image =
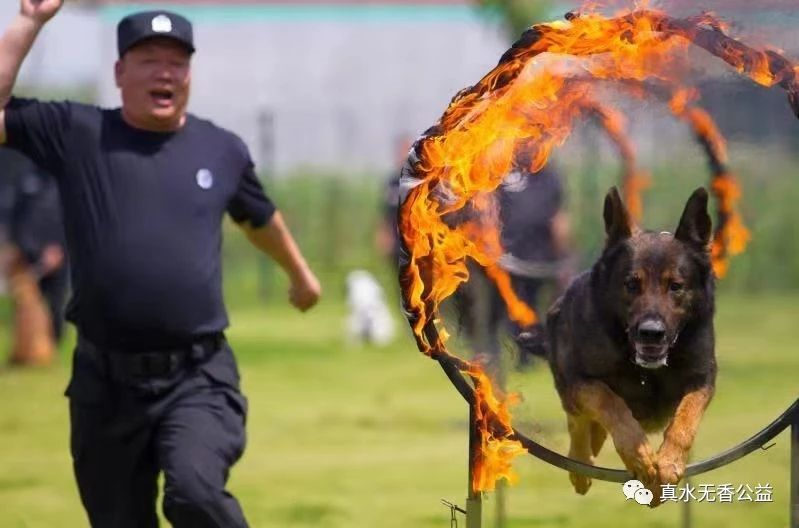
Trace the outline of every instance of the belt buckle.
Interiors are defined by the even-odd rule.
[[[191,345],[190,352],[190,358],[193,363],[197,364],[203,362],[209,354],[207,352],[206,348],[202,342],[196,342]]]
[[[168,356],[167,365],[168,373],[171,375],[178,371],[181,365],[180,356],[176,353],[169,353]]]
[[[180,351],[171,350],[169,351],[164,351],[153,355],[155,366],[158,368],[154,368],[152,374],[155,377],[170,377],[179,371],[182,363],[181,358],[182,355]]]
[[[175,373],[179,364],[178,357],[174,352],[168,351],[160,351],[158,352],[149,352],[143,353],[140,359],[142,368],[141,370],[144,377],[151,378],[159,378],[168,377]]]

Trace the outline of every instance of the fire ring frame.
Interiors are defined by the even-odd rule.
[[[757,450],[787,428],[791,428],[790,483],[790,528],[799,528],[799,398],[782,415],[753,436],[733,448],[686,467],[686,476],[698,475],[731,463]],[[696,19],[675,19],[662,14],[645,10],[616,19],[623,21],[643,14],[655,21],[655,31],[681,36],[747,74],[752,62],[762,57],[744,44],[729,37],[718,27],[704,25]],[[454,386],[470,405],[470,421],[469,462],[470,480],[478,433],[475,425],[476,399],[474,390],[461,372],[469,367],[467,362],[448,353],[441,340],[433,319],[427,319],[420,333],[415,335],[419,349],[438,362]],[[624,483],[631,476],[627,471],[586,465],[552,451],[513,429],[509,438],[518,440],[530,454],[553,466],[600,480]],[[793,113],[799,118],[799,69],[778,53],[768,50],[764,55],[770,72],[775,76],[774,83],[785,89]],[[534,26],[523,33],[521,37],[500,59],[500,65],[512,61],[521,63],[546,50],[532,50],[531,46],[542,37],[541,29]],[[480,95],[511,83],[519,73],[519,68],[513,68],[511,72],[496,79],[485,77],[476,85],[460,92],[454,99],[453,104],[467,95]],[[412,328],[422,315],[413,311],[407,303],[409,282],[406,276],[410,263],[408,249],[401,235],[400,282],[408,319]],[[467,501],[467,527],[481,526],[481,493],[471,488]],[[423,141],[444,131],[443,125],[452,119],[448,109],[438,124],[427,131],[419,141]],[[400,220],[409,190],[416,182],[401,179]],[[414,151],[402,171],[415,173]],[[413,173],[413,180],[419,181],[423,176]],[[570,20],[577,15],[571,13],[566,16]],[[432,308],[426,300],[422,302]]]

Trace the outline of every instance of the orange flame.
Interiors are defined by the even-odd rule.
[[[673,112],[692,126],[696,135],[704,145],[709,155],[714,172],[711,188],[718,201],[719,222],[711,246],[711,258],[715,275],[719,278],[725,277],[729,267],[729,258],[743,252],[751,238],[750,232],[745,226],[737,206],[741,196],[741,190],[735,178],[727,169],[727,154],[726,143],[710,115],[702,109],[688,106],[691,100],[696,97],[696,93],[685,90],[678,90],[669,104]]]
[[[712,118],[705,110],[692,105],[699,95],[697,89],[679,88],[670,88],[666,85],[655,85],[650,87],[657,92],[673,91],[668,103],[673,115],[689,124],[707,153],[713,174],[711,187],[718,203],[718,221],[711,249],[712,261],[715,275],[720,279],[725,276],[729,266],[729,258],[743,252],[751,238],[749,231],[745,226],[737,206],[741,195],[740,189],[734,177],[727,167],[727,148],[725,140]],[[640,194],[649,184],[648,176],[629,171],[634,170],[634,153],[630,144],[623,136],[617,139],[613,136],[620,135],[623,128],[623,117],[614,113],[611,109],[601,107],[595,111],[600,115],[605,127],[618,146],[623,159],[632,158],[626,165],[630,168],[624,178],[624,196],[631,214],[635,220],[639,220],[643,210]],[[649,94],[643,84],[626,82],[622,85],[635,96],[642,98]]]
[[[622,159],[623,167],[623,179],[622,186],[626,205],[630,214],[635,221],[639,221],[643,214],[643,205],[641,194],[650,184],[648,176],[643,172],[637,169],[636,156],[633,146],[625,132],[626,125],[624,116],[616,110],[596,102],[589,102],[589,106],[595,114],[617,148]]]
[[[729,265],[729,257],[737,255],[743,252],[751,238],[750,232],[744,225],[736,206],[741,196],[740,187],[731,174],[721,174],[712,181],[712,189],[719,202],[719,214],[726,219],[722,228],[716,231],[711,247],[711,255],[714,271],[717,277],[722,278],[726,275]]]
[[[474,380],[476,400],[476,424],[480,437],[480,448],[472,462],[472,490],[493,491],[496,483],[500,479],[505,479],[511,484],[515,484],[519,478],[512,468],[512,460],[527,452],[519,441],[512,439],[512,429],[497,427],[497,421],[501,424],[510,424],[511,418],[509,407],[519,402],[518,394],[511,394],[506,397],[496,394],[488,377],[478,365],[471,364],[467,373]]]
[[[403,172],[405,194],[398,222],[406,255],[402,273],[404,304],[420,349],[430,355],[445,348],[446,335],[427,336],[425,329],[437,324],[438,306],[469,278],[465,259],[470,258],[482,265],[499,288],[511,317],[523,324],[534,322],[534,313],[513,294],[507,274],[496,265],[502,248],[491,202],[484,197],[496,189],[512,166],[515,153],[522,148],[530,153],[529,171],[536,172],[545,165],[551,151],[568,139],[575,118],[583,112],[589,89],[584,84],[567,82],[568,75],[579,70],[594,78],[612,80],[657,80],[676,87],[685,68],[684,60],[689,42],[705,48],[757,82],[767,86],[778,84],[791,90],[797,73],[793,65],[775,52],[754,50],[724,35],[722,24],[709,14],[690,20],[673,19],[656,10],[639,10],[610,19],[592,11],[566,21],[532,26],[503,56],[499,64],[473,86],[458,92],[437,124],[416,143]],[[473,380],[481,414],[478,426],[484,444],[474,464],[475,490],[491,489],[497,478],[513,478],[510,461],[524,450],[506,433],[496,434],[497,422],[503,431],[512,431],[507,401],[493,392],[487,377],[472,364],[467,370]],[[717,178],[714,187],[732,220],[726,239],[731,250],[745,244],[739,220],[731,213],[738,198],[731,179]],[[633,202],[644,180],[632,178],[629,197]],[[704,127],[707,138],[715,137]]]

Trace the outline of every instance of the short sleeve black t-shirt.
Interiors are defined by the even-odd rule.
[[[0,146],[0,227],[3,237],[12,237],[13,222],[15,203],[18,198],[19,181],[24,174],[40,171],[27,157],[12,149]]]
[[[30,262],[38,262],[45,248],[50,245],[65,246],[64,236],[59,196],[56,183],[52,176],[32,165],[32,169],[18,174],[16,182],[16,189],[10,225],[11,239]]]
[[[222,221],[225,211],[237,222],[248,221],[256,227],[266,224],[276,209],[257,180],[248,150],[238,136],[190,114],[182,128],[174,133],[149,132],[131,127],[122,118],[120,109],[110,110],[73,103],[45,103],[32,100],[11,99],[5,114],[8,146],[23,152],[55,176],[60,190],[74,292],[66,315],[88,339],[107,345],[153,347],[182,342],[197,336],[223,330],[229,324],[222,296],[221,257]]]
[[[563,205],[562,185],[558,173],[548,167],[536,173],[516,171],[509,173],[499,188],[500,215],[502,226],[502,243],[506,251],[523,260],[534,262],[546,262],[555,260],[556,256],[552,231],[552,220]]]

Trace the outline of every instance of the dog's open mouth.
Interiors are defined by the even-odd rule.
[[[667,365],[669,348],[668,344],[661,344],[655,345],[639,343],[634,343],[635,352],[634,363],[641,367],[649,369],[656,369]]]

